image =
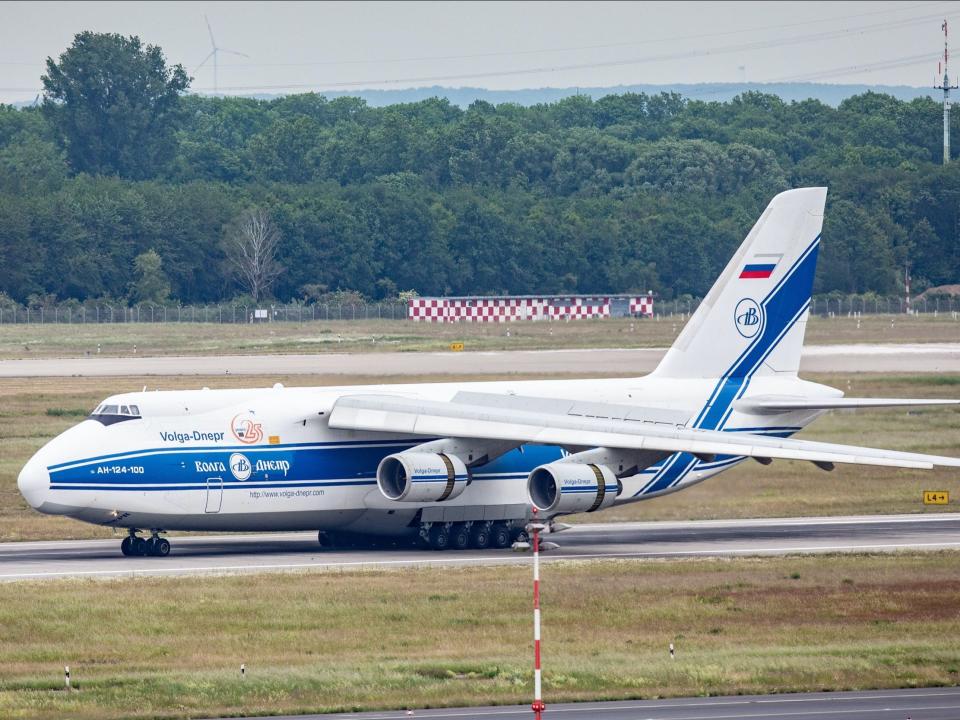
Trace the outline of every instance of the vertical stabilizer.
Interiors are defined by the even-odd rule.
[[[773,198],[738,250],[654,372],[656,376],[682,378],[749,378],[755,375],[797,375],[816,265],[827,188],[803,188],[784,192]]]

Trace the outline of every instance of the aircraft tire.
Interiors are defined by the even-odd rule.
[[[136,556],[145,556],[149,555],[149,546],[148,541],[143,538],[138,537],[134,537],[131,544],[132,550],[132,554]]]
[[[165,557],[170,554],[171,546],[169,541],[164,538],[156,537],[151,542],[150,554],[159,557]]]
[[[121,543],[120,549],[122,554],[128,557],[134,554],[132,546],[132,538],[128,535]]]
[[[491,529],[489,523],[484,522],[474,523],[471,529],[470,546],[475,549],[485,549],[490,546],[491,540]]]
[[[492,524],[490,531],[490,543],[494,548],[503,549],[510,547],[512,539],[510,531],[506,524],[501,522],[496,522]]]
[[[450,530],[444,525],[436,525],[430,529],[429,536],[430,547],[435,550],[440,551],[448,549],[450,545]]]
[[[450,533],[450,548],[454,550],[465,550],[470,546],[471,536],[470,530],[465,523],[455,523]]]

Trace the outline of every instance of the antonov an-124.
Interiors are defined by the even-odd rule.
[[[956,403],[960,400],[846,399],[840,390],[799,379],[798,371],[820,241],[827,188],[801,188],[779,194],[771,202],[654,372],[633,378],[388,385],[344,387],[132,392],[107,397],[89,417],[41,447],[20,472],[18,486],[26,501],[37,511],[128,530],[120,549],[127,555],[167,555],[171,549],[163,531],[319,531],[321,543],[352,535],[419,539],[437,549],[507,547],[518,538],[534,507],[549,524],[558,515],[596,511],[685,489],[751,458],[765,465],[779,459],[808,461],[823,471],[843,463],[905,468],[959,467],[960,459],[795,439],[794,435],[826,410]]]

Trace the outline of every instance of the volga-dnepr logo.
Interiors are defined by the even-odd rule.
[[[250,476],[252,472],[252,465],[248,458],[243,453],[233,453],[229,459],[229,467],[232,474],[237,481],[246,481]]]
[[[734,314],[735,326],[738,332],[744,337],[750,339],[757,335],[763,324],[763,314],[762,309],[757,302],[750,298],[744,298],[737,303]]]

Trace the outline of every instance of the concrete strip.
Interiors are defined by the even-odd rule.
[[[0,360],[0,377],[71,377],[202,375],[293,375],[303,374],[340,375],[427,375],[531,373],[549,374],[570,373],[620,375],[627,377],[645,374],[653,370],[666,350],[662,347],[641,349],[586,349],[486,352],[375,353],[341,354],[168,357],[109,357]],[[800,369],[807,372],[960,372],[960,344],[940,344],[926,345],[856,345],[812,346],[805,349]]]

